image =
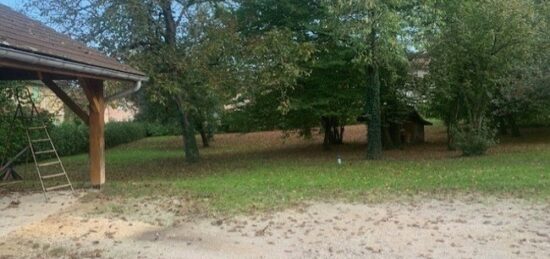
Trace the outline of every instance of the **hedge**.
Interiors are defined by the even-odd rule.
[[[50,127],[50,134],[60,156],[64,156],[85,153],[88,151],[88,130],[87,126],[68,123],[57,126]],[[133,122],[112,122],[105,125],[105,144],[106,148],[116,147],[115,146],[132,142],[146,137],[147,133],[145,125],[141,123]]]
[[[165,136],[169,136],[180,135],[181,133],[181,127],[176,123],[168,123],[164,124],[156,123],[145,123],[146,133],[148,137]]]
[[[132,142],[146,137],[146,130],[145,126],[141,123],[133,122],[115,122],[109,123],[105,126],[105,147],[110,148],[119,145]]]
[[[105,125],[105,144],[106,148],[111,148],[119,145],[128,143],[150,136],[160,136],[177,135],[180,130],[176,124],[170,125],[165,125],[154,123],[128,122],[112,122]],[[88,128],[85,124],[65,123],[56,126],[49,125],[49,132],[52,139],[60,156],[65,156],[79,154],[88,152]],[[21,147],[27,144],[24,128],[22,127],[15,129],[1,123],[4,121],[0,118],[0,140],[4,143],[11,141],[13,146]],[[6,150],[7,146],[3,145],[0,148],[0,157],[11,156],[13,152]],[[8,134],[7,130],[11,130],[13,134]],[[11,135],[10,140],[4,139]]]
[[[88,130],[87,126],[83,125],[79,125],[70,123],[65,123],[58,126],[54,126],[49,128],[49,132],[53,142],[60,156],[63,156],[77,154],[87,152],[88,148]]]

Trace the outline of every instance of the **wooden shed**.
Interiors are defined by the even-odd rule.
[[[104,132],[104,118],[105,104],[111,99],[132,93],[140,89],[142,81],[148,80],[145,74],[99,52],[15,11],[0,3],[0,80],[38,80],[55,93],[58,98],[89,126],[89,137],[90,147],[89,151],[90,173],[91,184],[95,187],[100,187],[105,181]],[[89,102],[87,109],[79,106],[56,84],[57,80],[77,80]],[[108,97],[104,93],[104,84],[106,80],[124,81],[132,83],[133,88]]]
[[[425,126],[429,126],[433,124],[426,120],[419,114],[417,110],[412,107],[408,107],[409,111],[401,121],[397,122],[390,122],[382,128],[383,133],[382,140],[385,147],[390,148],[402,145],[403,144],[416,144],[425,142]],[[362,122],[367,122],[368,118],[368,114],[363,114],[357,118],[357,121]]]
[[[400,126],[401,127],[400,131],[401,143],[410,144],[421,143],[425,143],[425,126],[433,125],[432,123],[426,120],[413,108],[409,113],[407,117]]]

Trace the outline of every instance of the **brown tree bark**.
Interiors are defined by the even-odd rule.
[[[324,148],[328,150],[333,145],[339,145],[343,144],[343,140],[345,129],[344,125],[340,125],[340,120],[336,117],[323,117],[321,119],[324,132],[324,139],[323,144]]]
[[[204,147],[206,148],[210,146],[209,144],[210,140],[205,126],[204,123],[201,123],[199,130],[203,146]]]

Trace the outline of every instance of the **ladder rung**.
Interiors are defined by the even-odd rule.
[[[39,167],[52,166],[50,165],[60,164],[60,161],[56,161],[52,162],[42,163],[38,164]]]
[[[47,127],[45,126],[39,126],[37,127],[29,127],[28,130],[35,130],[44,129]]]
[[[50,175],[42,176],[42,179],[48,179],[58,177],[63,176],[66,174],[64,173],[57,173],[59,174],[54,174]]]
[[[52,187],[46,188],[46,191],[50,191],[64,188],[69,187],[72,185],[70,184],[64,184],[66,185],[61,185]]]
[[[32,140],[33,143],[43,142],[47,142],[51,140],[49,139],[35,139],[37,140]]]
[[[49,150],[36,152],[34,153],[38,155],[41,154],[46,154],[53,153],[56,151],[52,149],[53,150]]]

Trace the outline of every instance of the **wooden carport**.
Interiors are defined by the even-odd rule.
[[[15,11],[4,5],[0,4],[0,80],[40,80],[60,98],[63,102],[69,108],[89,126],[89,153],[91,186],[98,187],[105,183],[104,130],[104,117],[105,103],[110,99],[135,92],[141,87],[141,82],[147,80],[145,74],[119,62],[115,59],[108,57],[97,51]],[[88,112],[83,109],[74,101],[55,83],[59,80],[73,80],[78,81],[89,103]],[[124,81],[131,82],[135,85],[133,89],[127,90],[106,98],[103,85],[106,80]]]

